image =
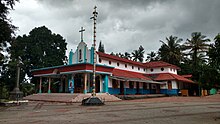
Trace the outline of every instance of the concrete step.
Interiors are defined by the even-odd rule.
[[[49,93],[51,94],[46,93],[42,93],[40,94],[35,94],[27,96],[23,98],[24,100],[37,101],[54,102],[82,102],[82,100],[91,96],[91,93],[83,94],[77,94],[73,93],[75,94],[65,93]],[[117,97],[113,95],[111,95],[107,93],[97,93],[96,96],[101,99],[101,100],[106,102],[111,101],[117,101],[122,100]]]

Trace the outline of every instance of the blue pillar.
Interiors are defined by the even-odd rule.
[[[108,75],[105,75],[104,80],[104,84],[103,88],[104,90],[103,91],[107,93],[108,91]]]
[[[72,48],[69,54],[69,64],[72,64],[73,55]]]
[[[94,49],[95,48],[91,47],[90,54],[90,63],[93,64],[94,62]]]

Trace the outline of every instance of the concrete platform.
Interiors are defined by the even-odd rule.
[[[140,99],[151,98],[165,97],[167,95],[163,94],[148,94],[144,95],[116,95],[117,97],[121,99],[126,100]]]
[[[82,102],[82,100],[91,96],[91,93],[84,94],[80,94],[74,93],[75,94],[65,93],[49,93],[51,94],[45,93],[41,93],[39,94],[35,94],[27,96],[23,98],[24,100],[35,101],[53,102],[57,102],[72,103],[78,103]],[[117,97],[113,95],[111,95],[107,93],[98,93],[95,95],[101,99],[101,100],[105,102],[114,101],[119,101],[122,100]]]

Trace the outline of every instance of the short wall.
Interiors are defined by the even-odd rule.
[[[109,88],[108,90],[109,94],[116,95],[120,94],[120,88]]]
[[[178,95],[179,90],[177,89],[167,90],[169,89],[161,89],[160,92],[161,94],[174,95]]]

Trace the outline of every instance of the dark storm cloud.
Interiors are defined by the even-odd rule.
[[[165,38],[171,35],[175,35],[183,39],[190,38],[190,34],[195,31],[201,32],[205,35],[213,39],[216,34],[220,32],[220,1],[218,0],[39,0],[35,1],[31,0],[25,1],[21,1],[21,8],[16,8],[12,15],[13,22],[18,26],[21,32],[19,33],[26,33],[37,26],[45,25],[55,33],[59,33],[68,41],[68,51],[72,48],[74,50],[79,42],[80,35],[78,31],[82,25],[86,30],[84,37],[86,43],[91,47],[92,41],[92,20],[88,19],[92,16],[93,7],[96,5],[99,13],[97,23],[97,41],[101,40],[105,45],[106,52],[123,52],[127,51],[130,52],[140,46],[138,45],[143,45],[147,54],[151,51],[157,51],[161,44],[158,40],[165,40]]]

